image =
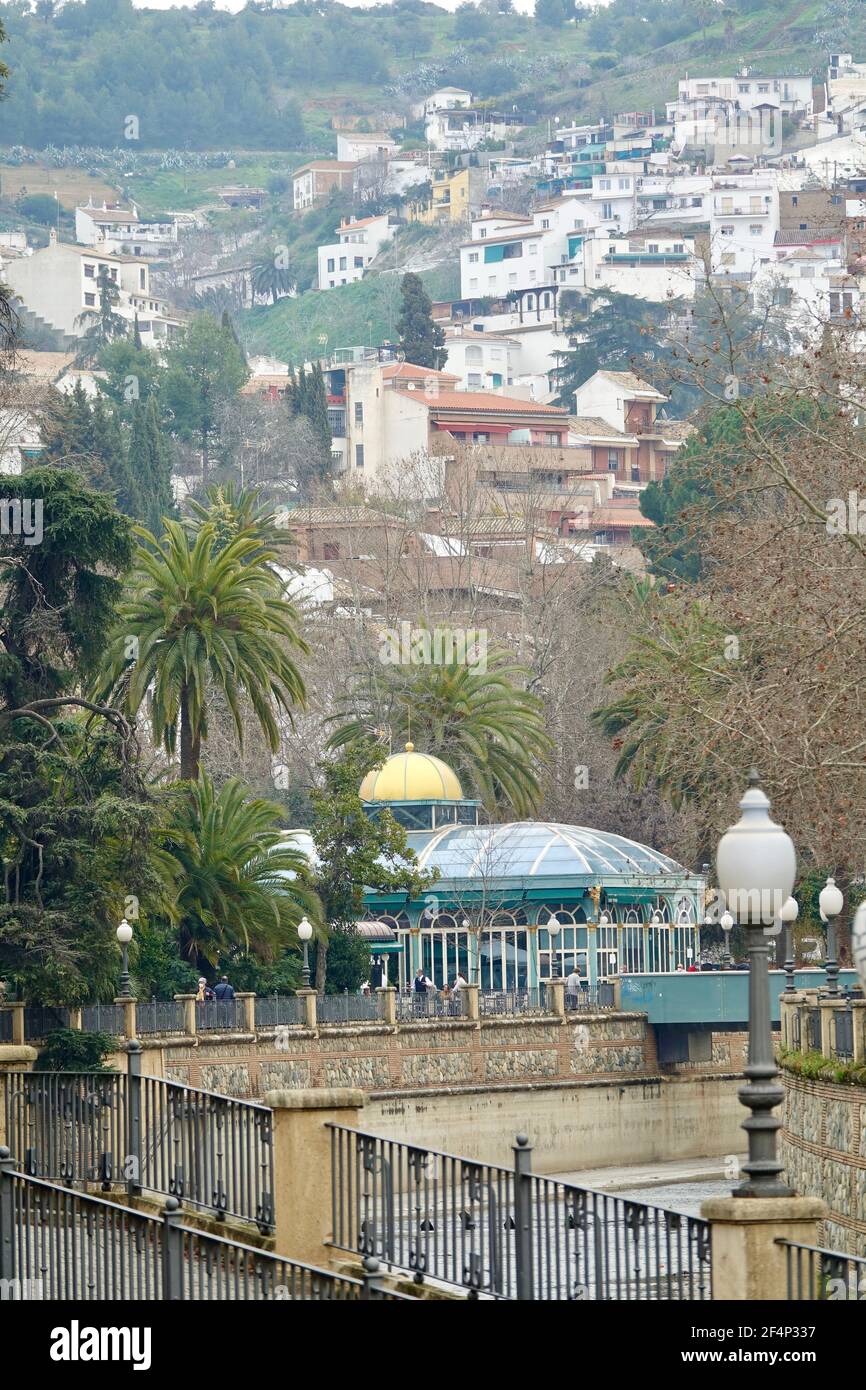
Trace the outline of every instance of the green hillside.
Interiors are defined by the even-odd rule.
[[[323,291],[310,291],[296,298],[285,298],[275,305],[251,310],[240,316],[238,325],[247,351],[274,355],[291,363],[317,358],[336,348],[366,344],[375,345],[396,339],[396,324],[400,310],[400,276],[397,272],[370,276],[354,284]],[[433,300],[456,297],[459,293],[459,268],[456,264],[421,273],[425,287]]]

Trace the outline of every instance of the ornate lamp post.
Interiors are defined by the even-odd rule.
[[[779,914],[785,934],[785,956],[784,967],[786,978],[785,993],[795,993],[796,989],[794,974],[795,964],[793,954],[793,925],[799,915],[799,909],[795,898],[791,896],[784,903]]]
[[[551,955],[552,959],[551,970],[551,974],[552,978],[559,978],[561,973],[560,968],[559,954],[557,947],[557,940],[561,927],[561,923],[552,913],[546,925],[551,941]]]
[[[751,1113],[743,1125],[748,1135],[748,1158],[744,1165],[748,1178],[733,1193],[741,1197],[775,1197],[791,1195],[791,1189],[781,1180],[782,1166],[778,1159],[776,1133],[782,1121],[772,1113],[784,1098],[773,1056],[768,975],[768,940],[763,927],[771,925],[792,891],[796,873],[796,853],[789,835],[769,818],[769,800],[758,785],[758,774],[752,769],[748,789],[740,803],[741,819],[720,839],[716,859],[718,881],[728,907],[734,907],[738,921],[747,926],[749,961],[749,1048],[745,1085],[739,1089],[739,1098]]]
[[[719,923],[724,933],[724,939],[725,943],[723,961],[723,968],[732,969],[732,963],[730,951],[730,933],[734,925],[734,919],[729,911],[725,911],[720,918]]]
[[[302,989],[310,989],[310,974],[308,945],[313,935],[313,928],[308,919],[304,916],[298,925],[297,932],[299,938],[303,944]]]
[[[843,896],[832,877],[828,877],[826,883],[819,896],[819,909],[827,925],[827,951],[825,967],[827,984],[827,993],[832,996],[839,995],[838,980],[839,967],[836,955],[836,920],[843,907]]]
[[[122,956],[122,966],[120,978],[120,997],[124,999],[131,998],[128,956],[128,947],[133,935],[133,929],[124,916],[116,930],[116,937],[121,946]]]

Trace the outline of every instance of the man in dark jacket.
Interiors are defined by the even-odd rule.
[[[228,977],[224,975],[214,989],[214,995],[217,1000],[221,1002],[229,1002],[235,998],[235,992],[228,980]]]

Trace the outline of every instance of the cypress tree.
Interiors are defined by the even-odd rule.
[[[447,357],[444,334],[440,326],[435,324],[432,317],[432,301],[425,291],[420,276],[414,273],[407,273],[401,281],[402,309],[397,325],[400,343],[408,363],[430,369],[441,369]]]
[[[171,455],[162,434],[158,409],[155,398],[151,395],[146,403],[136,402],[133,409],[128,454],[130,468],[137,489],[140,519],[157,537],[163,532],[163,518],[174,514],[174,500],[171,485]]]

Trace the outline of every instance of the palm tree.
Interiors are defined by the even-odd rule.
[[[542,702],[523,687],[528,673],[510,662],[505,652],[489,654],[485,672],[460,663],[386,666],[372,672],[359,673],[333,719],[342,721],[329,740],[329,748],[356,747],[372,743],[381,727],[387,727],[396,745],[411,735],[420,750],[443,757],[490,810],[504,804],[521,816],[533,813],[542,798],[541,778],[553,745],[543,726]]]
[[[271,503],[262,499],[257,488],[239,488],[232,482],[208,485],[205,503],[191,497],[188,502],[191,515],[184,523],[193,539],[205,525],[210,525],[215,533],[214,553],[218,552],[232,539],[239,536],[254,536],[260,549],[255,554],[262,554],[275,544],[285,544],[287,533]]]
[[[146,544],[139,546],[128,598],[120,606],[118,627],[109,660],[107,689],[122,687],[127,707],[134,715],[150,694],[150,716],[154,739],[174,754],[180,729],[181,778],[196,779],[199,774],[202,742],[207,736],[207,696],[212,687],[221,692],[231,712],[239,742],[243,744],[242,695],[249,701],[272,752],[279,748],[280,734],[276,712],[282,710],[291,718],[291,706],[305,704],[305,685],[290,653],[309,651],[297,628],[298,612],[283,598],[280,580],[272,567],[276,552],[264,550],[255,534],[238,535],[218,550],[214,525],[205,523],[192,537],[180,523],[168,520],[160,542],[142,527],[135,530]]]
[[[180,953],[199,968],[217,965],[219,958],[239,949],[264,961],[276,960],[295,939],[294,930],[304,914],[321,930],[321,907],[305,876],[307,861],[302,851],[282,843],[286,835],[280,824],[284,812],[277,804],[249,796],[245,785],[237,779],[231,779],[218,790],[206,774],[188,788],[177,804],[173,820],[160,836],[162,854],[179,885],[173,914],[178,924]]]
[[[276,257],[263,257],[251,266],[250,281],[254,301],[259,298],[271,298],[272,303],[276,304],[281,294],[288,294],[295,286],[295,280],[288,267],[279,265]]]

